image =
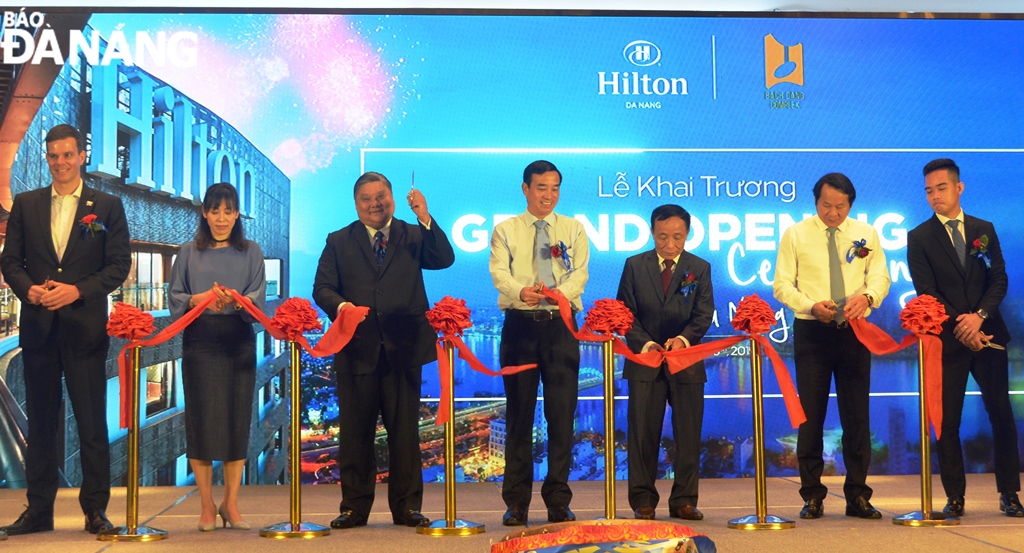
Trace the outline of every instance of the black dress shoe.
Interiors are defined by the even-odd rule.
[[[806,501],[804,506],[801,510],[799,515],[801,519],[817,519],[822,517],[824,513],[823,502],[819,499],[811,499]]]
[[[1006,516],[1013,517],[1024,517],[1024,507],[1021,503],[1016,492],[1005,492],[1000,494],[1000,511],[1004,512]]]
[[[688,520],[703,520],[704,516],[702,512],[698,510],[694,505],[685,504],[675,508],[670,508],[670,517]]]
[[[957,517],[963,517],[965,512],[964,507],[965,504],[963,496],[951,496],[947,498],[946,506],[941,510],[945,514]]]
[[[641,520],[655,520],[655,511],[654,507],[648,506],[642,506],[634,510],[634,518]]]
[[[397,525],[404,525],[408,527],[413,527],[430,526],[430,520],[419,512],[414,510],[409,509],[398,515],[393,515],[393,522]]]
[[[566,504],[558,504],[548,508],[548,522],[557,523],[571,521],[575,521],[577,516],[570,510]]]
[[[506,512],[503,516],[502,523],[505,526],[523,526],[527,525],[528,519],[528,506],[521,504],[514,504],[509,506]]]
[[[353,509],[342,509],[339,516],[332,520],[330,524],[331,528],[336,529],[348,529],[353,527],[366,525],[367,521],[367,517],[361,517],[355,513]]]
[[[881,519],[882,515],[878,510],[873,507],[867,499],[862,496],[858,496],[853,502],[847,502],[846,512],[846,516],[853,516],[865,519]]]
[[[96,534],[113,528],[113,526],[105,514],[103,510],[96,509],[85,513],[85,520],[84,529],[92,534]]]
[[[43,513],[29,509],[26,509],[15,522],[10,525],[0,528],[9,535],[19,535],[45,531],[52,531],[54,528],[53,518],[52,514]]]

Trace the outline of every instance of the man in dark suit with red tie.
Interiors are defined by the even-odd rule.
[[[419,438],[419,414],[422,365],[436,359],[434,343],[438,336],[424,316],[429,307],[421,271],[445,269],[454,263],[454,251],[440,225],[430,217],[423,193],[413,188],[406,200],[418,219],[416,226],[394,218],[394,202],[390,183],[384,175],[368,171],[355,182],[354,193],[358,220],[328,236],[315,277],[313,296],[318,306],[333,317],[349,306],[369,306],[369,312],[350,343],[334,357],[340,417],[338,462],[343,496],[339,516],[330,523],[332,528],[350,528],[365,525],[373,503],[377,468],[374,449],[377,416],[381,414],[388,435],[389,457],[388,499],[394,523],[412,527],[429,525],[429,520],[421,514],[423,485]]]
[[[85,517],[85,528],[93,534],[113,527],[104,513],[110,497],[110,460],[106,410],[106,363],[109,341],[106,331],[108,294],[124,283],[132,263],[127,221],[121,199],[85,186],[80,172],[86,158],[81,133],[70,125],[57,125],[46,135],[46,158],[52,178],[51,186],[17,195],[12,206],[4,251],[0,257],[0,270],[21,302],[20,335],[24,371],[28,425],[28,450],[25,457],[28,507],[15,523],[3,528],[9,535],[24,534],[53,529],[53,506],[57,491],[60,462],[57,441],[62,394],[61,379],[63,374],[79,431],[82,480],[79,498]]]
[[[966,486],[963,457],[959,432],[968,375],[974,375],[992,426],[997,489],[1000,494],[999,508],[1009,517],[1024,517],[1024,512],[1017,494],[1020,489],[1020,465],[1017,443],[1017,431],[1009,397],[1007,344],[1011,337],[998,307],[1007,293],[1008,279],[999,242],[993,223],[963,214],[959,198],[964,189],[958,166],[950,159],[937,159],[924,166],[926,198],[935,215],[908,233],[907,259],[917,294],[934,296],[942,303],[948,316],[940,336],[943,346],[943,413],[941,437],[937,442],[941,478],[948,500],[943,512],[960,517],[964,515],[964,497]]]
[[[692,217],[683,207],[669,204],[660,206],[653,211],[651,221],[655,249],[627,259],[619,285],[617,298],[625,303],[636,319],[626,337],[630,349],[638,354],[652,350],[675,350],[698,344],[710,327],[714,311],[714,300],[710,266],[705,260],[684,251]],[[629,502],[637,519],[654,520],[659,497],[655,484],[666,400],[672,408],[673,433],[676,449],[674,464],[675,477],[668,503],[670,517],[700,521],[704,516],[697,508],[701,428],[704,408],[704,384],[707,380],[703,360],[674,375],[669,373],[666,364],[654,369],[626,359],[623,375],[629,383],[628,422],[628,456]]]

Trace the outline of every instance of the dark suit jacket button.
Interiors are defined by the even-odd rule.
[[[62,273],[62,268],[58,268],[57,271],[58,273]]]
[[[383,316],[383,313],[381,312],[377,312],[378,317],[379,316]]]

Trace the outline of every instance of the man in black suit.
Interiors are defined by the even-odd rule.
[[[121,199],[85,186],[79,171],[86,158],[81,133],[70,125],[57,125],[46,136],[46,158],[52,178],[52,186],[20,194],[14,200],[7,229],[6,245],[0,259],[0,270],[21,302],[20,337],[23,358],[28,426],[28,449],[25,457],[28,507],[15,523],[3,528],[11,535],[53,530],[53,506],[58,486],[59,460],[57,441],[62,393],[60,380],[63,375],[78,426],[83,478],[79,498],[85,517],[85,529],[94,533],[113,527],[104,513],[110,497],[110,461],[106,411],[106,363],[109,341],[105,328],[108,314],[108,294],[124,283],[132,263],[127,221]]]
[[[435,341],[437,336],[424,315],[429,308],[421,270],[438,270],[452,266],[455,254],[443,230],[429,215],[426,201],[420,190],[413,189],[406,198],[419,223],[413,226],[395,218],[391,183],[382,173],[366,172],[355,183],[354,192],[358,221],[329,235],[315,277],[313,296],[317,305],[332,317],[348,306],[369,306],[368,317],[360,324],[351,342],[334,357],[340,418],[338,462],[343,495],[339,516],[331,522],[331,528],[349,528],[366,524],[373,503],[376,469],[374,446],[377,416],[380,412],[388,435],[389,455],[388,499],[394,523],[412,527],[429,525],[429,520],[421,514],[423,485],[418,430],[422,365],[436,359]]]
[[[1008,393],[1008,357],[1005,349],[985,346],[994,345],[1006,346],[1011,337],[998,308],[1008,288],[1008,279],[998,238],[991,222],[965,215],[959,202],[964,188],[957,165],[950,159],[937,159],[924,166],[926,198],[935,215],[908,233],[907,259],[917,294],[934,296],[942,303],[949,318],[940,335],[943,345],[943,414],[941,437],[937,443],[942,482],[948,499],[943,512],[963,517],[966,483],[959,431],[969,373],[977,382],[992,426],[997,489],[1000,494],[1000,510],[1010,517],[1024,517],[1024,511],[1017,494],[1020,489],[1017,431]]]
[[[710,265],[704,260],[683,250],[690,226],[690,214],[681,206],[669,204],[657,207],[650,216],[655,249],[627,258],[616,297],[625,303],[636,319],[626,337],[630,349],[636,353],[681,349],[699,343],[710,326],[714,310],[713,290]],[[704,384],[707,380],[704,362],[699,362],[674,375],[669,373],[666,363],[655,369],[626,360],[623,376],[629,381],[628,420],[629,502],[637,519],[654,520],[659,497],[655,484],[666,400],[672,407],[673,434],[676,447],[674,466],[675,477],[668,503],[671,517],[700,521],[704,515],[697,509],[701,429],[704,407]]]

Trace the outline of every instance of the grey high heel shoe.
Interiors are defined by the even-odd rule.
[[[232,521],[226,515],[223,504],[218,507],[218,512],[223,522],[223,527],[229,527],[236,530],[250,530],[251,528],[250,524],[244,520]]]

